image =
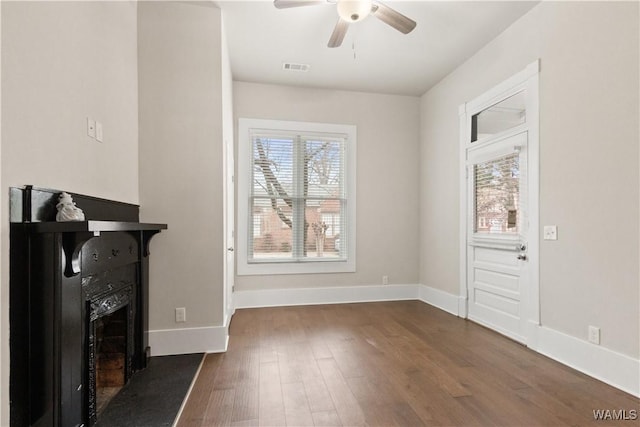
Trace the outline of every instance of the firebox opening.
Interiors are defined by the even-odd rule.
[[[126,383],[127,345],[127,305],[110,314],[99,318],[95,320],[96,353],[95,357],[96,363],[96,410],[98,417],[107,406],[110,401]]]

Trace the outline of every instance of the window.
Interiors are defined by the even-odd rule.
[[[238,274],[271,274],[341,272],[355,271],[355,152],[356,134],[354,126],[250,119],[239,119],[239,164],[238,197],[239,232],[238,239]]]
[[[526,102],[525,91],[520,91],[514,95],[495,104],[472,116],[472,129],[471,142],[482,140],[499,133],[520,125],[526,122]]]
[[[475,207],[476,226],[474,232],[479,233],[504,234],[514,234],[518,232],[518,210],[520,195],[520,170],[519,153],[514,153],[499,158],[474,165]]]

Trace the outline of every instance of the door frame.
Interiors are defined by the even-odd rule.
[[[235,171],[234,148],[233,137],[225,138],[223,142],[223,204],[223,246],[224,255],[223,270],[223,325],[227,328],[235,311],[234,295],[235,281]]]
[[[460,202],[460,239],[459,243],[460,255],[459,262],[460,268],[459,275],[460,285],[458,313],[460,317],[468,318],[469,299],[468,290],[468,215],[469,202],[468,189],[467,149],[471,146],[471,124],[473,115],[523,90],[527,90],[526,109],[527,119],[525,124],[518,127],[519,132],[527,132],[528,138],[528,199],[529,237],[528,244],[529,280],[530,286],[523,294],[523,315],[528,325],[525,332],[526,346],[536,348],[536,330],[540,323],[539,268],[539,242],[540,238],[539,223],[539,82],[540,60],[538,59],[521,71],[472,100],[459,106],[459,141],[460,155],[459,162]],[[512,134],[514,129],[503,131],[504,135]],[[501,137],[502,133],[495,137]]]

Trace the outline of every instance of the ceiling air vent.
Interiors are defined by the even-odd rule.
[[[288,63],[283,63],[283,68],[284,70],[293,71],[307,72],[309,70],[310,66],[311,65],[306,64]]]

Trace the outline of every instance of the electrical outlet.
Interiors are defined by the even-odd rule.
[[[548,225],[550,226],[544,226],[543,232],[543,236],[544,240],[557,240],[557,226],[553,225]]]
[[[388,285],[389,283],[388,277],[387,275],[383,275],[382,278],[382,284],[384,285]]]
[[[186,308],[182,307],[180,308],[176,308],[175,311],[175,322],[178,323],[182,322],[186,322]]]
[[[600,328],[593,326],[589,326],[588,331],[588,339],[591,343],[599,345],[600,343]]]

